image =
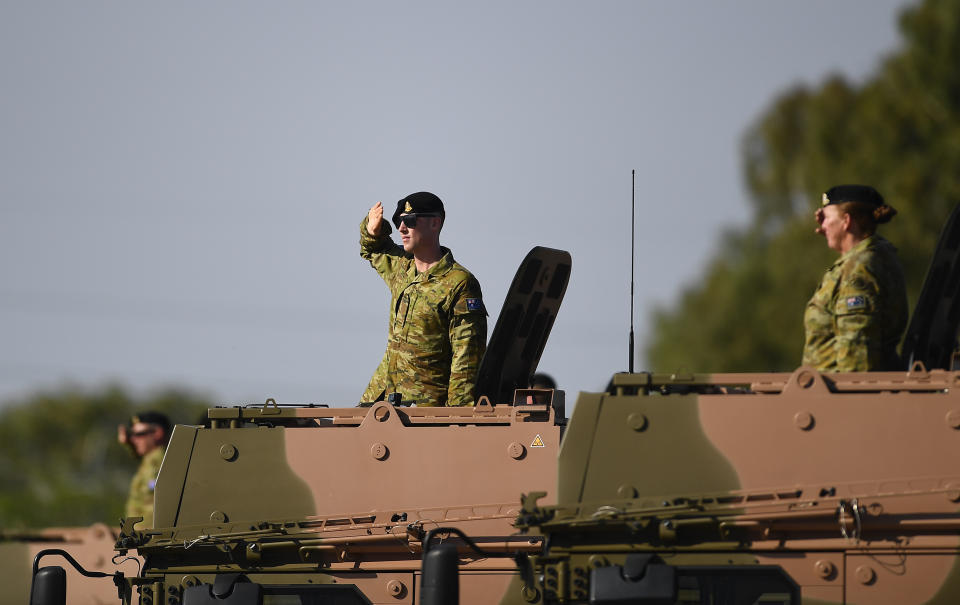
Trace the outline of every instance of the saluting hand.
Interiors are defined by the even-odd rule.
[[[383,215],[383,210],[382,203],[378,201],[369,211],[368,216],[367,230],[370,235],[376,237],[381,233],[381,223]]]
[[[814,232],[818,234],[823,234],[824,230],[822,226],[825,216],[823,208],[818,208],[815,213],[815,218],[818,224],[818,226]]]

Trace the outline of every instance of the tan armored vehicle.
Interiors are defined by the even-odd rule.
[[[133,519],[125,520],[116,541],[117,552],[143,558],[142,570],[93,573],[102,577],[91,581],[79,571],[90,564],[40,568],[40,564],[75,551],[60,547],[42,551],[34,564],[33,603],[52,603],[83,602],[74,587],[100,582],[104,593],[116,602],[158,605],[332,603],[340,605],[375,603],[415,603],[424,537],[434,527],[453,526],[471,535],[486,549],[496,552],[538,552],[540,539],[515,535],[522,493],[531,489],[547,492],[546,501],[555,501],[557,455],[565,421],[563,392],[525,388],[542,352],[567,285],[570,269],[569,253],[536,247],[521,265],[495,327],[480,369],[478,405],[466,408],[420,408],[404,405],[402,394],[369,407],[281,406],[271,400],[264,405],[210,409],[210,427],[176,426],[156,483],[154,528],[143,528]],[[511,560],[481,557],[461,562],[462,581],[470,594],[465,603],[488,603],[504,592],[515,570]]]
[[[960,319],[960,207],[946,227],[904,342],[909,371],[823,374],[806,367],[789,374],[662,375],[637,373],[615,375],[610,393],[580,394],[562,444],[558,465],[557,505],[538,502],[542,494],[529,493],[517,523],[525,535],[542,538],[542,549],[533,556],[517,556],[517,573],[501,604],[742,604],[775,603],[944,604],[960,602],[960,371],[956,371],[957,330]],[[430,543],[425,558],[425,605],[448,604],[457,600],[455,547]],[[464,542],[459,554],[476,550]]]

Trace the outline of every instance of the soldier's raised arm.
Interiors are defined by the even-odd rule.
[[[383,219],[383,208],[381,202],[376,202],[362,221],[360,227],[360,256],[369,261],[372,267],[386,280],[390,274],[394,271],[397,261],[403,258],[404,254],[403,248],[396,244],[391,238],[392,228]]]

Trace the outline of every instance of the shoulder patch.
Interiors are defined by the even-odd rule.
[[[861,309],[866,307],[866,300],[864,296],[854,296],[846,298],[845,302],[847,310]]]
[[[466,298],[466,307],[468,311],[484,311],[483,301],[479,298]]]

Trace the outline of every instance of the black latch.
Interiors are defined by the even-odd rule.
[[[589,603],[600,605],[671,605],[677,601],[677,573],[674,567],[663,563],[655,554],[632,554],[627,557],[623,566],[612,566],[593,569],[591,573]]]

